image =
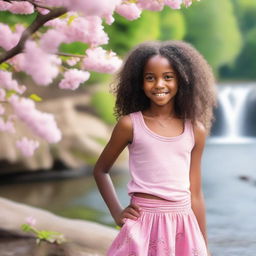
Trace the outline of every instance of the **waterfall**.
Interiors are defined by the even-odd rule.
[[[214,125],[218,125],[220,127],[218,132],[208,138],[208,141],[212,143],[247,143],[256,141],[256,137],[246,135],[245,129],[247,125],[254,125],[251,123],[248,124],[248,120],[246,118],[250,109],[250,104],[254,104],[256,109],[256,84],[235,85],[237,84],[227,84],[223,85],[218,85],[218,113],[216,116],[216,124],[212,125],[214,130]],[[252,94],[255,97],[251,97]],[[254,120],[252,117],[250,120]]]

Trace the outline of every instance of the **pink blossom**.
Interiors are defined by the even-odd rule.
[[[32,216],[28,216],[30,217],[26,218],[26,223],[32,226],[35,226],[36,224],[36,219]]]
[[[61,137],[61,133],[57,126],[57,125],[52,114],[41,112],[35,108],[35,104],[33,100],[26,98],[18,97],[17,95],[13,95],[8,99],[11,104],[17,117],[22,121],[38,136],[44,139],[50,143],[56,143],[60,141]]]
[[[70,57],[70,58],[66,60],[66,61],[69,66],[73,66],[77,64],[78,61],[79,63],[80,59],[81,58],[75,57]]]
[[[12,32],[8,25],[0,23],[0,29],[1,33],[0,40],[0,46],[6,50],[8,51],[9,50],[15,46],[16,46],[19,40],[21,35],[25,28],[21,25],[16,25],[15,30],[16,28],[16,32]]]
[[[31,75],[35,82],[39,84],[39,85],[43,85],[45,86],[51,83],[56,76],[57,76],[59,72],[59,68],[58,67],[61,63],[61,61],[57,56],[47,53],[37,46],[35,42],[31,41],[27,41],[25,47],[25,51],[24,58],[21,69],[27,73],[27,74]]]
[[[8,60],[8,63],[11,64],[15,71],[19,72],[22,71],[22,67],[24,62],[24,53],[21,53],[17,55]]]
[[[88,38],[87,43],[91,45],[91,47],[95,47],[100,45],[107,44],[109,39],[108,35],[104,32],[104,28],[102,25],[102,21],[99,17],[93,16],[91,16],[86,18],[88,23]]]
[[[76,17],[71,24],[67,24],[67,21],[65,24],[62,29],[62,33],[66,35],[66,43],[70,43],[76,41],[80,41],[86,43],[88,42],[90,35],[88,29],[89,31],[89,24],[87,19],[83,17]],[[100,23],[101,23],[100,17],[99,19]],[[98,32],[96,31],[95,31],[96,33]]]
[[[106,24],[111,25],[115,20],[113,16],[114,15],[105,15],[105,18],[104,16]]]
[[[192,4],[192,0],[183,0],[184,3],[186,7],[188,7]],[[197,0],[199,1],[201,0]]]
[[[81,13],[86,17],[96,16],[100,18],[100,19],[105,18],[107,24],[112,24],[114,20],[113,15],[114,11],[116,7],[117,6],[121,4],[122,0],[92,0],[94,1],[86,0],[88,1],[80,0],[62,0],[54,1],[54,3],[49,0],[46,0],[42,1],[46,4],[48,3],[49,6],[65,6],[68,10]]]
[[[108,52],[102,48],[100,47],[99,47],[91,49],[87,49],[86,53],[87,55],[83,60],[83,68],[86,70],[90,70],[98,72],[107,73],[113,73],[119,69],[122,63],[121,59],[118,58],[114,52]]]
[[[165,5],[166,5],[172,8],[173,9],[179,9],[181,8],[182,0],[166,0],[164,1]]]
[[[58,31],[64,35],[65,35],[65,43],[69,43],[77,41],[83,42],[91,45],[92,46],[96,46],[104,44],[107,44],[109,39],[107,35],[104,31],[104,27],[102,25],[102,19],[96,16],[80,17],[75,17],[71,23],[69,21],[71,16],[77,16],[73,13],[69,13],[66,19],[55,19],[51,21],[47,22],[47,25],[52,26]]]
[[[0,0],[0,11],[7,11],[11,5],[10,3]]]
[[[86,71],[83,71],[75,69],[72,69],[65,72],[64,77],[59,84],[59,87],[62,89],[67,89],[74,90],[78,88],[80,84],[88,80],[90,76],[90,73]]]
[[[102,18],[108,16],[112,16],[113,13],[117,5],[121,4],[121,0],[92,0],[94,1],[86,0],[88,1],[80,0],[68,0],[65,5],[70,10],[81,12],[85,15],[88,16],[98,16]]]
[[[50,20],[44,24],[47,26],[51,26],[59,30],[61,30],[65,27],[68,20],[64,18],[60,19],[61,18],[57,18]]]
[[[49,13],[50,11],[50,10],[38,7],[36,9],[40,14],[45,15]]]
[[[16,147],[21,150],[22,154],[27,157],[29,157],[33,155],[35,150],[39,147],[39,142],[34,140],[29,140],[28,138],[24,137],[20,140],[16,141]],[[34,219],[30,217],[30,218],[27,219],[27,223],[33,226],[36,222],[35,219]]]
[[[16,24],[15,27],[15,31],[20,37],[23,32],[24,32],[25,28],[24,26],[20,24]]]
[[[117,7],[115,10],[117,13],[129,20],[134,20],[140,17],[141,13],[141,9],[139,9],[137,5],[133,3],[129,4],[122,4],[118,6]]]
[[[53,7],[66,6],[69,1],[73,1],[71,0],[35,0],[35,3],[45,6]]]
[[[11,6],[7,9],[11,12],[17,14],[30,14],[34,12],[34,8],[32,4],[26,1],[22,1],[20,2],[16,1],[12,1],[11,4]]]
[[[0,86],[8,90],[13,90],[21,94],[27,89],[25,88],[27,87],[18,85],[17,81],[12,79],[12,73],[7,71],[0,70]]]
[[[64,42],[66,38],[65,35],[60,32],[53,29],[49,30],[41,37],[40,45],[43,50],[50,53],[56,53],[58,50],[59,45],[63,42]]]
[[[164,1],[162,0],[161,1],[157,0],[150,0],[152,1],[146,0],[138,0],[138,3],[137,4],[140,9],[145,9],[153,11],[161,11],[164,7]]]
[[[15,133],[16,131],[14,127],[14,124],[12,120],[11,121],[11,117],[10,119],[9,117],[7,121],[3,121],[5,120],[1,117],[0,118],[0,131],[8,132],[11,133]]]

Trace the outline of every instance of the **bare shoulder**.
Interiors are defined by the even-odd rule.
[[[132,130],[132,124],[131,117],[129,115],[125,115],[121,117],[118,121],[117,125],[123,128],[123,129]]]
[[[121,117],[120,118],[117,123],[115,127],[113,132],[116,133],[121,133],[123,138],[124,138],[129,142],[131,142],[133,138],[133,127],[131,117],[129,115],[125,115]]]
[[[199,144],[203,145],[205,142],[207,136],[207,132],[206,128],[203,123],[199,121],[195,121],[193,124],[193,128],[195,139],[195,143],[196,145]]]
[[[198,121],[195,121],[193,124],[193,129],[196,137],[196,135],[206,136],[206,134],[207,132],[205,127],[202,122]]]

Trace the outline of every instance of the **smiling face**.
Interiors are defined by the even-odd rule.
[[[158,106],[163,106],[167,104],[173,104],[175,95],[177,94],[178,88],[177,76],[176,73],[170,64],[167,58],[159,55],[155,55],[148,60],[146,64],[144,69],[143,80],[143,88],[144,92],[151,102],[151,104],[154,104]]]

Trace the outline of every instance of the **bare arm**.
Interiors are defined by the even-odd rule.
[[[117,224],[121,226],[123,223],[123,218],[134,218],[139,216],[136,211],[137,207],[133,205],[124,210],[119,201],[116,192],[109,174],[110,169],[117,158],[123,150],[133,138],[132,139],[133,134],[132,129],[132,123],[129,116],[123,116],[118,122],[114,128],[110,139],[108,143],[104,149],[95,165],[93,172],[96,183],[101,194],[110,211],[111,214]]]
[[[191,156],[190,175],[190,185],[192,205],[193,212],[194,212],[198,222],[201,231],[205,240],[206,245],[208,246],[208,242],[206,228],[206,218],[204,198],[201,181],[201,160],[205,144],[206,138],[206,131],[204,127],[201,123],[196,123],[194,126],[195,144],[194,148],[193,148]]]

